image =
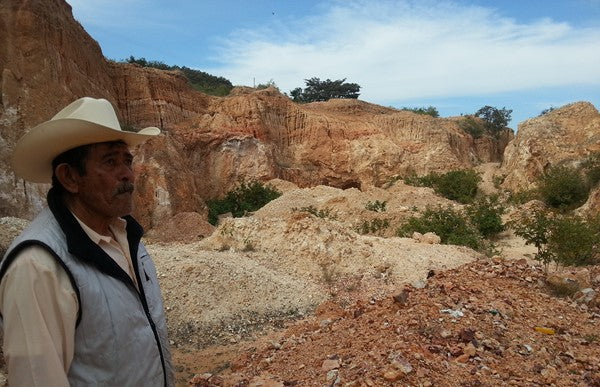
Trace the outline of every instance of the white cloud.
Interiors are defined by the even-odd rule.
[[[224,75],[236,84],[251,84],[254,77],[258,83],[273,79],[284,92],[303,85],[303,79],[313,77],[336,79],[345,78],[362,86],[361,99],[384,104],[396,101],[496,93],[575,84],[600,84],[600,28],[584,29],[547,19],[541,19],[528,24],[520,24],[489,9],[440,1],[411,2],[398,0],[377,2],[361,1],[336,3],[323,16],[298,21],[285,27],[251,32],[241,31],[231,34],[219,57],[224,66],[207,71]]]

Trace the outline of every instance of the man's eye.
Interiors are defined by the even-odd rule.
[[[105,165],[106,164],[110,166],[114,166],[116,163],[115,159],[108,159],[105,161]]]

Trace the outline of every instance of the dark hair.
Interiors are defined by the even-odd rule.
[[[91,148],[95,144],[87,144],[65,151],[54,158],[52,162],[52,187],[63,193],[66,191],[56,176],[55,171],[58,165],[65,163],[74,168],[78,173],[81,176],[85,175],[86,171],[85,164],[86,157],[87,157]]]

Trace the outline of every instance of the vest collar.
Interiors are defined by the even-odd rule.
[[[94,266],[99,270],[108,275],[130,284],[133,286],[133,282],[130,278],[111,257],[106,254],[98,245],[91,240],[81,227],[71,212],[66,206],[60,192],[53,187],[49,191],[47,197],[48,205],[59,225],[64,232],[69,252],[83,262],[87,263]],[[143,233],[143,229],[139,223],[132,217],[128,215],[122,218],[126,221],[127,237],[134,270],[138,277],[137,257],[138,247]]]

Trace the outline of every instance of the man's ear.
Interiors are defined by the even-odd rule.
[[[56,177],[65,189],[67,191],[73,194],[78,193],[79,189],[80,176],[76,170],[67,163],[62,163],[56,167],[54,172]]]

